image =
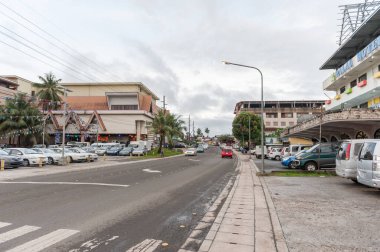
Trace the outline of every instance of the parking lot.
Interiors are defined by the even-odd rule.
[[[267,184],[277,211],[290,251],[379,251],[380,245],[380,233],[377,231],[380,224],[380,213],[378,209],[380,204],[380,192],[378,189],[370,188],[340,177],[280,177],[270,176],[264,178]]]

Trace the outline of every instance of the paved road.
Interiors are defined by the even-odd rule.
[[[236,160],[220,159],[218,148],[213,148],[195,157],[179,157],[142,163],[117,165],[117,166],[20,179],[0,183],[0,251],[27,251],[39,251],[43,249],[50,251],[123,251],[147,239],[163,240],[169,244],[164,251],[176,251],[188,237],[191,227],[198,222],[228,181],[235,173]],[[186,225],[182,229],[179,225]]]

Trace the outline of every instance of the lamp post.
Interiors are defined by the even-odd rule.
[[[225,64],[228,65],[233,65],[241,67],[249,68],[257,70],[260,74],[261,78],[261,155],[262,171],[264,174],[264,109],[263,90],[263,75],[260,69],[255,67],[241,64],[239,64],[225,61],[221,61]]]

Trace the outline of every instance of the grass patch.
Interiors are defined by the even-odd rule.
[[[336,176],[336,175],[335,171],[274,171],[267,175],[272,176],[291,177],[317,177],[326,176],[324,177]]]
[[[161,156],[159,152],[158,154],[158,149],[156,148],[148,152],[146,155],[142,156],[136,156],[131,159],[135,160],[146,159],[157,158],[161,158]],[[183,153],[181,149],[172,149],[164,148],[163,150],[164,154],[164,157],[168,157],[178,155],[183,154]]]

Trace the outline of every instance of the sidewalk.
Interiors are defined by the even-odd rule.
[[[271,198],[264,180],[256,175],[256,166],[249,158],[240,153],[236,153],[240,161],[238,166],[239,174],[227,198],[199,250],[201,252],[222,252],[226,251],[231,252],[235,251],[242,252],[263,251],[267,252],[274,251],[284,252],[288,251],[279,220]]]

